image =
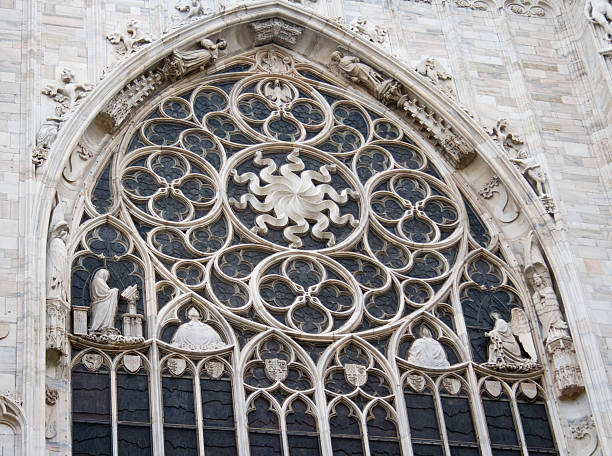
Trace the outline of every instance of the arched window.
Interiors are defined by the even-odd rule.
[[[542,363],[534,347],[538,344],[526,315],[526,288],[505,261],[507,253],[450,176],[438,154],[413,130],[377,101],[354,97],[334,74],[271,45],[233,59],[219,60],[213,74],[198,73],[170,85],[139,109],[108,146],[109,152],[82,200],[81,224],[73,236],[71,285],[72,327],[72,454],[189,455],[362,455],[475,456],[485,450],[506,455],[558,455],[546,405]],[[271,71],[281,65],[284,75]]]

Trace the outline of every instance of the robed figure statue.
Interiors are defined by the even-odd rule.
[[[100,269],[95,274],[91,282],[90,288],[91,310],[91,320],[89,330],[90,333],[99,332],[118,332],[114,326],[118,300],[118,288],[111,289],[107,284],[110,274],[107,269]]]

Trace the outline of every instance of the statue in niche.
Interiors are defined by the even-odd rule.
[[[534,290],[532,298],[538,318],[542,326],[542,336],[546,342],[558,335],[567,335],[567,330],[568,326],[563,317],[559,305],[555,292],[551,285],[547,282],[542,274],[534,272],[531,279],[531,283]]]
[[[171,345],[177,348],[193,351],[203,351],[219,349],[226,346],[216,330],[209,325],[201,321],[201,314],[195,307],[191,307],[187,312],[188,322],[181,324],[174,335],[171,341]]]
[[[586,0],[584,10],[586,18],[590,21],[601,26],[605,30],[607,40],[612,40],[612,27],[609,22],[612,21],[612,7],[608,0]]]
[[[441,343],[434,339],[430,330],[427,326],[422,325],[419,333],[421,337],[415,340],[410,347],[407,360],[410,363],[421,366],[426,367],[442,368],[450,366],[446,353]]]
[[[196,69],[202,70],[212,64],[219,56],[219,52],[227,48],[226,40],[220,39],[215,42],[209,39],[205,38],[198,41],[199,49],[191,50],[178,50],[173,51],[172,63],[180,74],[184,74]]]
[[[91,314],[91,320],[89,328],[89,333],[106,333],[117,334],[118,330],[114,326],[117,309],[118,299],[118,288],[110,289],[107,283],[111,273],[106,269],[100,269],[95,274],[90,284]]]
[[[354,83],[360,85],[362,85],[369,89],[374,93],[378,93],[379,86],[384,82],[383,77],[369,66],[361,62],[359,58],[354,56],[344,56],[340,51],[336,51],[331,54],[331,61],[335,64],[345,73],[346,77]]]
[[[540,166],[534,158],[528,156],[526,151],[520,150],[515,158],[510,158],[510,160],[519,170],[534,189],[539,197],[547,197],[547,180]]]
[[[68,223],[64,220],[63,205],[58,205],[54,211],[52,223],[50,239],[47,254],[47,299],[57,299],[67,303],[67,288],[65,283],[67,267],[67,249],[66,244],[69,231]]]
[[[495,321],[493,329],[484,335],[490,339],[488,350],[488,360],[485,366],[494,369],[504,371],[516,371],[527,372],[540,367],[535,360],[535,353],[531,336],[527,319],[524,313],[521,309],[515,308],[512,312],[512,316],[509,323],[504,320],[498,312],[491,312],[491,318]],[[518,336],[525,350],[528,351],[532,359],[523,358],[521,354],[521,348],[515,336]]]

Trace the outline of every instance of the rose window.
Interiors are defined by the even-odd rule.
[[[504,324],[523,322],[525,296],[499,242],[454,181],[444,159],[396,113],[371,98],[344,89],[338,76],[271,47],[233,59],[219,59],[214,75],[199,71],[160,92],[153,102],[142,106],[109,146],[109,152],[83,202],[83,215],[72,263],[71,298],[74,318],[72,342],[72,454],[158,454],[162,445],[166,455],[397,454],[477,456],[487,447],[518,456],[525,447],[534,455],[558,454],[548,421],[541,370],[527,321],[509,359],[497,331]],[[282,75],[269,71],[282,63],[286,70]]]

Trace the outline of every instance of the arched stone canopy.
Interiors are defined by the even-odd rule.
[[[281,18],[305,29],[298,41],[290,50],[297,55],[306,56],[311,62],[324,68],[328,65],[330,53],[338,49],[358,57],[364,62],[398,81],[423,103],[447,121],[476,151],[473,161],[462,169],[458,170],[449,165],[441,166],[444,173],[449,173],[481,213],[494,212],[477,195],[481,186],[496,174],[513,200],[520,206],[521,216],[511,224],[504,224],[489,217],[490,224],[512,251],[519,252],[520,239],[526,237],[531,230],[535,231],[557,280],[559,292],[563,299],[570,329],[574,329],[583,321],[580,286],[572,265],[564,233],[560,227],[545,211],[530,187],[506,158],[500,148],[475,121],[454,102],[417,74],[372,45],[346,31],[333,22],[319,17],[299,7],[287,3],[265,2],[232,9],[220,14],[191,23],[164,36],[122,62],[102,80],[64,124],[52,148],[46,164],[37,172],[36,209],[32,212],[40,214],[33,238],[37,239],[39,252],[45,251],[48,222],[56,191],[59,198],[75,201],[77,195],[98,172],[100,163],[113,151],[106,147],[114,136],[106,131],[99,117],[100,110],[128,83],[156,64],[174,50],[184,48],[203,38],[224,38],[229,46],[219,62],[252,49],[253,41],[250,23],[271,18]],[[79,141],[96,145],[98,155],[88,162],[89,168],[81,181],[68,183],[62,177],[65,168]],[[603,365],[597,359],[598,353],[582,349],[585,340],[576,340],[577,351],[588,383],[598,384],[603,373],[585,367],[591,365]],[[372,98],[358,87],[355,92],[356,100]],[[511,264],[519,271],[520,260],[510,259]],[[44,311],[41,307],[38,322],[44,321]],[[44,257],[35,269],[40,271],[44,266]],[[339,85],[351,86],[345,81],[338,78]],[[390,115],[402,119],[402,112],[397,112]],[[432,151],[433,147],[423,142],[423,147]],[[597,406],[593,405],[594,414],[598,414]],[[599,411],[601,420],[606,411]],[[34,331],[34,325],[25,330]]]

